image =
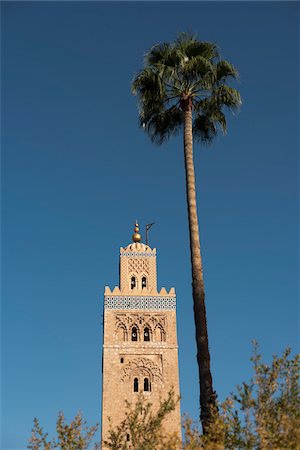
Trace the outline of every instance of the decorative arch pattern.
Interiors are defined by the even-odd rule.
[[[122,370],[121,375],[121,381],[130,380],[139,377],[149,378],[149,382],[156,380],[162,382],[162,371],[160,367],[151,360],[147,358],[136,358],[136,359],[129,361]]]
[[[117,340],[126,341],[131,340],[132,328],[136,326],[137,332],[137,340],[144,340],[144,331],[147,327],[149,331],[149,340],[159,342],[165,342],[167,334],[167,319],[165,315],[161,314],[157,315],[133,313],[124,313],[122,314],[117,314],[116,316],[115,333],[117,337]],[[120,327],[123,331],[119,331]]]
[[[117,339],[118,341],[122,341],[124,342],[128,340],[128,334],[126,326],[123,324],[121,322],[117,328],[116,333]]]
[[[156,342],[165,342],[166,340],[166,334],[164,328],[159,324],[158,323],[154,330],[154,338]]]

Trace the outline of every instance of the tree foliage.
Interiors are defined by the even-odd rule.
[[[110,427],[108,438],[104,443],[104,448],[115,450],[125,450],[129,449],[136,450],[171,450],[180,448],[180,443],[179,436],[175,435],[168,435],[163,425],[163,421],[167,417],[169,413],[175,409],[176,402],[173,391],[170,391],[167,398],[161,402],[157,411],[153,411],[151,403],[145,401],[142,393],[138,398],[137,402],[134,406],[126,401],[127,412],[124,420],[115,428]]]
[[[239,92],[234,88],[229,86],[230,79],[235,79],[239,76],[236,69],[228,60],[221,60],[218,47],[215,43],[200,41],[192,34],[180,33],[175,41],[171,43],[166,42],[154,45],[146,55],[143,68],[135,77],[132,84],[132,92],[139,98],[139,118],[140,124],[154,143],[161,144],[171,136],[178,133],[182,128],[184,120],[183,107],[183,102],[189,102],[194,112],[193,129],[194,139],[210,144],[219,131],[226,132],[226,121],[224,109],[235,110],[241,105],[241,98]]]
[[[79,412],[72,421],[68,424],[62,412],[59,412],[56,427],[57,436],[51,440],[48,439],[48,433],[44,432],[37,418],[34,419],[34,424],[27,448],[33,450],[52,450],[58,448],[64,450],[84,450],[88,449],[95,434],[98,428],[98,424],[90,427]],[[99,444],[95,444],[94,449],[100,449]]]
[[[236,392],[231,394],[224,402],[219,405],[219,412],[213,411],[213,419],[209,426],[208,434],[201,435],[197,427],[188,419],[184,420],[185,438],[184,450],[205,449],[209,450],[228,449],[300,449],[300,396],[299,381],[300,355],[291,358],[291,349],[286,349],[281,357],[275,355],[270,365],[264,363],[255,343],[252,360],[254,373],[249,383],[243,383],[236,388]]]
[[[173,391],[169,392],[167,398],[162,401],[158,410],[153,412],[150,402],[146,402],[143,396],[139,396],[135,405],[127,404],[128,409],[125,418],[118,426],[110,429],[108,438],[101,449],[119,450],[177,450],[181,448],[185,450],[196,450],[277,449],[300,450],[300,391],[299,382],[300,354],[292,357],[290,349],[285,350],[281,357],[274,355],[271,364],[265,364],[255,344],[252,360],[254,374],[248,383],[244,382],[222,403],[218,404],[219,410],[212,411],[212,420],[209,425],[208,431],[204,436],[200,431],[200,424],[194,423],[186,416],[183,421],[184,437],[182,446],[177,435],[169,435],[167,431],[167,420],[170,412],[174,410],[176,403]],[[71,423],[67,424],[63,413],[59,413],[56,427],[57,437],[50,441],[40,425],[38,419],[34,419],[34,425],[27,449],[35,450],[52,450],[58,448],[65,450],[84,450],[88,448],[99,426],[88,427],[81,414],[77,415]],[[100,449],[100,444],[94,444],[94,449]]]
[[[173,410],[175,405],[173,397],[169,395],[166,401],[162,403],[158,415],[151,414],[151,403],[144,404],[141,397],[135,407],[128,412],[123,422],[116,429],[111,429],[106,448],[113,450],[121,449],[144,450],[160,449],[175,450],[182,448],[186,450],[196,450],[277,449],[300,450],[300,423],[299,354],[292,358],[290,349],[285,350],[281,357],[274,356],[270,365],[264,363],[256,345],[255,344],[252,360],[254,373],[250,382],[241,384],[223,403],[219,403],[218,408],[212,411],[212,418],[205,436],[200,432],[200,424],[195,423],[186,416],[183,421],[184,437],[182,447],[174,437],[169,437],[163,427],[163,420]],[[134,438],[128,443],[126,436],[131,433]]]

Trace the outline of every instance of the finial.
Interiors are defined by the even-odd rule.
[[[137,219],[135,223],[134,234],[132,236],[133,242],[140,242],[141,240],[141,235],[139,233],[139,227]]]

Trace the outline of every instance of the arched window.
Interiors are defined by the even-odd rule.
[[[134,378],[133,388],[134,392],[138,392],[138,378]]]
[[[131,340],[133,341],[137,341],[137,329],[136,327],[132,327],[131,336]]]
[[[144,275],[142,278],[142,289],[146,288],[147,286],[147,279]]]
[[[120,359],[120,363],[124,364],[122,363],[124,363],[124,358],[122,356]]]
[[[151,386],[150,382],[148,378],[144,378],[144,391],[147,392],[151,391]]]
[[[131,278],[131,289],[134,289],[136,286],[136,278],[137,277],[133,276]]]
[[[144,341],[150,341],[150,334],[149,329],[150,328],[146,327],[144,329]]]

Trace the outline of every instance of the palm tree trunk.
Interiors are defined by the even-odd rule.
[[[187,100],[182,106],[184,114],[184,149],[186,180],[186,190],[189,226],[192,275],[192,283],[194,314],[195,325],[196,329],[197,359],[199,371],[201,420],[203,429],[203,433],[207,433],[207,429],[211,416],[211,406],[216,406],[216,396],[213,390],[211,373],[210,368],[210,355],[209,351],[205,302],[205,296],[201,255],[200,248],[199,228],[198,223],[196,199],[195,178],[193,155],[192,115],[192,104]]]

